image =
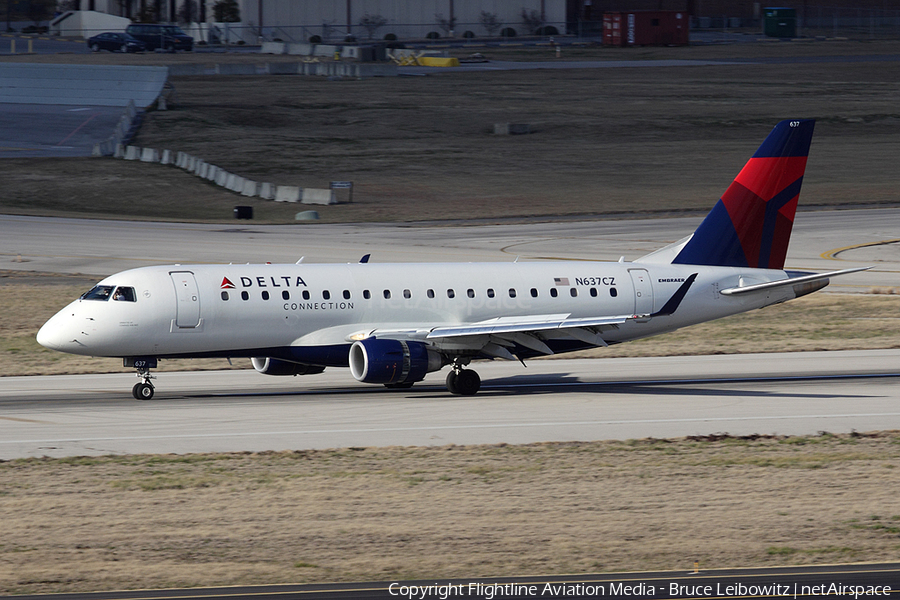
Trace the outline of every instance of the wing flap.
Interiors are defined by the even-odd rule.
[[[461,337],[479,335],[498,335],[518,333],[529,333],[554,330],[566,330],[570,328],[613,326],[625,323],[628,319],[632,319],[633,315],[569,319],[564,315],[539,315],[530,317],[499,318],[481,322],[443,327],[436,327],[427,335],[427,339]]]

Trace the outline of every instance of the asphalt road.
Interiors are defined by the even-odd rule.
[[[423,600],[453,598],[511,599],[516,598],[653,598],[657,599],[744,598],[803,598],[831,596],[871,599],[891,597],[899,591],[900,564],[804,566],[704,571],[640,572],[459,580],[433,580],[357,583],[339,583],[129,591],[29,596],[15,596],[17,600],[218,600],[264,600],[290,598],[415,598]]]

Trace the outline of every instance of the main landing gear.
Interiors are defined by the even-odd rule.
[[[479,391],[481,382],[480,377],[475,371],[462,368],[469,362],[463,363],[459,361],[454,361],[446,379],[446,387],[452,394],[457,395],[470,396],[474,395]]]

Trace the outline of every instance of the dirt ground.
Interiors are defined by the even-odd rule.
[[[287,453],[144,456],[19,460],[0,463],[0,594],[251,583],[428,578],[624,570],[718,567],[895,560],[899,549],[900,513],[897,502],[900,433],[773,439],[644,440],[515,446],[357,449]],[[708,210],[777,120],[799,117],[818,118],[800,205],[897,204],[896,158],[900,153],[900,62],[778,63],[779,56],[898,54],[900,43],[788,44],[624,51],[572,50],[565,59],[766,58],[767,64],[482,73],[339,81],[296,77],[175,77],[176,101],[170,111],[149,113],[135,144],[188,152],[245,176],[287,185],[321,187],[331,180],[354,180],[354,203],[318,208],[323,221],[344,222],[551,218],[555,215],[607,215]],[[229,221],[234,204],[252,204],[260,221],[289,224],[300,207],[247,200],[168,167],[107,159],[11,159],[1,161],[0,213]],[[897,295],[851,297],[819,295],[654,339],[652,346],[674,353],[757,351],[773,342],[780,348],[898,347]],[[90,281],[0,278],[0,363],[2,374],[120,370],[119,361],[79,364],[35,346],[33,332],[57,306],[35,300],[47,284],[74,298]],[[18,61],[214,61],[201,55],[156,56],[19,57]],[[529,123],[535,133],[523,136],[495,136],[497,122]],[[501,58],[541,59],[534,51],[512,50]],[[10,310],[23,300],[34,308],[26,313]],[[283,59],[216,57],[215,61]],[[621,351],[648,351],[639,341]]]
[[[424,448],[353,448],[340,450],[242,454],[140,456],[19,460],[0,463],[0,514],[5,515],[0,550],[0,594],[313,581],[371,581],[630,570],[689,570],[697,559],[703,568],[895,560],[900,546],[900,508],[895,497],[900,481],[900,432],[881,434],[747,439],[693,439]]]
[[[242,176],[283,185],[326,188],[333,179],[354,181],[354,203],[315,208],[325,222],[413,221],[470,218],[494,219],[708,210],[778,120],[807,116],[818,119],[800,205],[897,204],[896,156],[900,155],[900,63],[890,61],[781,64],[778,56],[841,53],[897,54],[900,43],[846,43],[752,45],[765,64],[447,73],[429,76],[331,80],[319,77],[281,76],[211,76],[170,78],[177,91],[170,110],[148,113],[134,144],[187,152]],[[116,159],[9,159],[2,161],[5,177],[0,210],[25,214],[67,214],[154,219],[231,220],[235,204],[252,204],[259,221],[291,224],[300,205],[248,200],[171,167],[118,160]],[[739,45],[726,48],[642,49],[630,58],[726,58],[730,52],[743,60],[750,50]],[[220,55],[180,55],[173,56],[83,56],[87,61],[215,61]],[[532,135],[494,135],[495,123],[529,123]],[[580,58],[623,58],[624,50],[578,49]],[[517,50],[515,56],[544,57],[544,50]],[[233,55],[226,60],[271,60]]]

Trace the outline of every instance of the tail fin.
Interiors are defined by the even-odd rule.
[[[672,262],[678,264],[685,264],[783,269],[788,245],[814,127],[814,120],[788,120],[778,123]]]

